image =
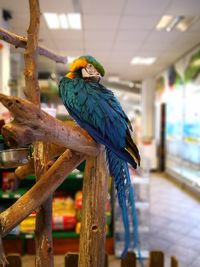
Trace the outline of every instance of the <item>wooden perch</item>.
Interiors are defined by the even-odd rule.
[[[96,157],[91,157],[87,158],[84,176],[83,191],[83,205],[81,225],[80,246],[79,263],[78,267],[100,267],[104,266],[105,248],[106,227],[105,216],[105,207],[107,196],[107,192],[108,175],[106,163],[105,158],[104,146],[101,146],[100,154]]]
[[[27,38],[22,36],[17,35],[8,31],[4,29],[0,28],[0,39],[9,43],[13,45],[17,48],[19,47],[22,48],[26,48],[27,42]],[[66,64],[68,61],[67,57],[62,56],[58,55],[54,52],[42,46],[38,46],[37,51],[40,55],[44,56],[58,63],[61,63]]]
[[[86,131],[75,124],[70,122],[63,122],[51,116],[42,110],[41,110],[35,105],[26,100],[17,97],[13,97],[0,94],[0,102],[7,108],[11,111],[15,118],[14,122],[6,125],[2,129],[2,133],[6,141],[13,143],[19,146],[23,146],[37,140],[50,142],[62,147],[66,147],[82,153],[94,156],[98,154],[99,149],[99,145],[92,139]]]
[[[21,166],[16,169],[15,170],[15,175],[20,179],[24,179],[29,175],[30,175],[34,174],[35,170],[34,172],[34,162],[32,158],[26,165]]]
[[[0,234],[0,266],[2,267],[6,267],[8,264],[8,262],[6,258],[3,246],[2,237],[1,238],[2,234]]]
[[[48,197],[52,193],[56,190],[59,185],[64,181],[68,174],[75,168],[85,159],[83,155],[78,154],[67,149],[58,159],[48,170],[45,174],[43,174],[41,178],[31,189],[20,198],[10,207],[6,210],[0,214],[0,233],[4,236],[7,234],[17,225],[24,219],[34,210],[40,206]]]
[[[37,58],[38,54],[37,53],[38,40],[40,20],[40,13],[39,0],[29,0],[30,23],[28,30],[28,36],[26,48],[24,54],[25,68],[24,72],[25,78],[25,86],[24,93],[28,100],[36,104],[40,109],[40,90],[38,81]],[[36,215],[35,234],[36,260],[36,267],[54,267],[53,252],[52,227],[52,194],[49,194],[48,199],[45,200],[39,208]],[[44,173],[48,170],[49,155],[49,146],[47,142],[37,141],[33,143],[33,152],[35,173],[37,181],[39,181]]]

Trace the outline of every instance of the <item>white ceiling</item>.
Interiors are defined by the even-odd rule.
[[[180,57],[189,50],[199,43],[200,27],[200,20],[186,32],[182,33],[177,31],[173,31],[169,33],[163,31],[159,32],[155,30],[155,26],[163,14],[176,15],[195,15],[200,16],[200,0],[59,0],[55,1],[51,0],[40,0],[41,12],[54,12],[61,13],[76,12],[80,11],[82,14],[83,30],[49,30],[42,16],[40,34],[41,44],[62,54],[69,56],[79,56],[83,54],[90,54],[96,57],[104,66],[108,75],[115,74],[119,74],[122,79],[131,80],[141,80],[149,76],[156,75]],[[5,8],[12,12],[13,19],[9,21],[10,26],[10,30],[18,34],[25,35],[29,22],[29,17],[28,0],[0,0],[0,8]],[[130,61],[135,56],[154,56],[158,58],[152,66],[131,66]],[[48,60],[40,58],[40,69],[51,70],[55,70],[55,65]]]

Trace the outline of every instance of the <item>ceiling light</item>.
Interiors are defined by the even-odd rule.
[[[67,17],[65,14],[61,14],[57,17],[59,17],[60,27],[63,29],[68,29],[69,27],[69,25]]]
[[[173,17],[174,16],[169,15],[166,15],[162,16],[162,17],[156,26],[156,29],[159,30],[165,29],[170,23],[172,21]]]
[[[51,29],[79,29],[79,31],[82,27],[81,20],[81,15],[78,13],[70,13],[66,15],[64,14],[48,13],[44,13],[44,16],[48,26]]]
[[[180,21],[176,27],[177,29],[183,32],[185,31],[193,24],[198,20],[198,17],[189,16],[187,17],[183,17],[185,18],[181,21]]]
[[[77,57],[69,56],[67,57],[68,59],[67,63],[69,63],[69,64],[73,62]]]
[[[60,25],[58,17],[56,13],[44,13],[44,16],[48,26],[50,29],[59,29],[60,27]]]
[[[119,76],[116,76],[112,75],[114,76],[109,76],[108,78],[108,82],[110,82],[113,83],[111,82],[116,83],[120,81],[120,80]]]
[[[156,60],[156,58],[154,57],[135,57],[131,60],[130,64],[133,65],[149,65],[153,64]]]
[[[81,21],[81,15],[78,13],[69,13],[68,16],[69,27],[72,29],[80,29],[82,28]]]
[[[167,27],[166,30],[168,32],[172,31],[181,21],[182,20],[184,19],[184,16],[176,16],[170,23]]]

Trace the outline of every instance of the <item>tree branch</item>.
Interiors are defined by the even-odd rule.
[[[14,116],[15,120],[11,123],[4,126],[2,130],[2,133],[7,141],[13,144],[18,145],[22,145],[29,144],[37,140],[50,142],[62,147],[66,147],[79,152],[90,155],[95,156],[98,154],[99,149],[99,145],[90,137],[86,131],[74,123],[70,122],[63,122],[51,116],[42,110],[41,110],[35,105],[26,100],[16,97],[12,97],[0,94],[0,102],[11,111]]]
[[[1,232],[3,237],[7,234],[17,225],[24,219],[34,210],[38,207],[47,199],[50,194],[54,192],[57,188],[65,179],[70,172],[75,168],[85,159],[83,155],[78,154],[69,150],[66,150],[48,170],[34,186],[20,198],[10,207],[6,210],[0,214],[0,234]]]
[[[17,48],[19,47],[21,48],[25,48],[27,44],[27,38],[22,36],[17,35],[8,31],[4,29],[0,28],[0,39],[5,41],[13,45]],[[42,46],[38,46],[37,50],[39,54],[48,58],[58,63],[61,63],[66,64],[68,60],[67,57],[62,56],[58,55],[54,52]]]

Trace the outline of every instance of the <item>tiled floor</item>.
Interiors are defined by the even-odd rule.
[[[158,174],[154,174],[151,176],[150,189],[150,225],[149,242],[151,250],[162,250],[165,254],[166,267],[169,267],[170,256],[175,255],[179,261],[179,267],[200,267],[200,203],[183,191],[182,191],[163,176]],[[34,257],[30,256],[23,256],[23,267],[34,267]],[[55,256],[55,267],[64,267],[64,261],[63,256]],[[113,255],[109,259],[109,267],[120,267],[119,259],[117,261]]]
[[[151,218],[150,236],[149,238],[151,250],[159,249],[165,252],[167,265],[165,266],[169,266],[169,258],[171,255],[175,255],[179,261],[179,267],[200,267],[200,203],[181,190],[168,180],[162,176],[156,175],[152,175],[150,190],[151,202],[151,213],[150,220]]]

